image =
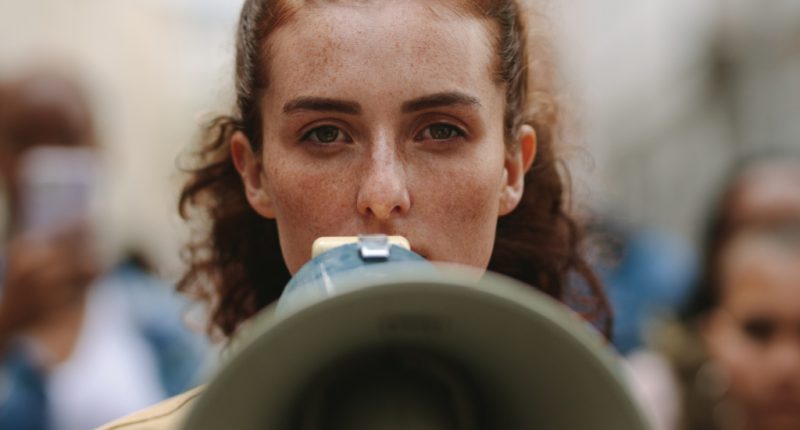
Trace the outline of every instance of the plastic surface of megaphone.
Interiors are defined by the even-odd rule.
[[[321,238],[314,242],[313,249],[318,250],[332,243],[339,245],[316,256],[296,273],[284,289],[277,306],[278,312],[284,312],[299,302],[303,303],[319,301],[329,296],[339,294],[349,288],[386,277],[386,269],[399,264],[403,265],[405,271],[436,272],[435,266],[420,256],[410,251],[407,240],[397,236],[373,235],[363,235],[357,237]],[[350,278],[359,278],[363,283],[355,284],[346,281]],[[344,274],[345,282],[340,281]]]
[[[277,306],[270,307],[257,317],[235,346],[230,357],[195,404],[184,425],[188,429],[356,430],[533,429],[644,429],[648,427],[623,381],[616,358],[584,321],[552,299],[517,281],[490,272],[479,278],[473,272],[432,265],[407,250],[391,245],[384,264],[365,263],[357,245],[333,249],[315,258],[299,271]]]

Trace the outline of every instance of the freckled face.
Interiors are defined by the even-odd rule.
[[[264,142],[260,158],[265,199],[255,210],[277,221],[282,252],[292,274],[310,258],[311,244],[317,237],[375,233],[398,234],[408,238],[414,250],[435,261],[449,261],[485,268],[491,255],[498,216],[511,211],[517,202],[510,204],[502,197],[507,185],[506,153],[503,138],[504,88],[492,79],[493,54],[486,28],[479,20],[455,15],[442,8],[435,14],[421,1],[318,6],[303,9],[270,37],[270,86],[262,101]]]

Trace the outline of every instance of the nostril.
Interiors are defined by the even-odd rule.
[[[387,219],[393,216],[398,215],[402,212],[401,206],[395,205],[387,205],[375,204],[366,207],[366,215],[372,217],[379,219]]]
[[[363,215],[381,220],[385,220],[391,217],[400,215],[409,210],[411,205],[409,192],[403,171],[390,163],[388,165],[378,166],[370,170],[370,174],[365,176],[358,192],[357,201],[357,210]]]

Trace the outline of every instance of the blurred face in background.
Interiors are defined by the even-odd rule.
[[[263,150],[253,155],[241,134],[232,141],[234,158],[246,184],[248,200],[258,213],[277,222],[282,253],[291,274],[310,258],[312,241],[321,236],[348,236],[364,233],[399,234],[408,238],[413,250],[431,260],[455,262],[485,269],[492,253],[498,217],[513,210],[521,198],[524,171],[534,158],[535,139],[531,128],[525,126],[515,151],[507,151],[504,138],[505,88],[494,78],[495,55],[488,24],[443,6],[420,1],[396,2],[346,2],[303,8],[270,38],[270,87],[262,100]]]
[[[742,408],[748,428],[767,429],[800,429],[800,246],[789,249],[771,239],[742,236],[731,244],[723,257],[721,302],[711,315],[706,336],[711,356],[720,365],[730,379],[730,393],[736,404]]]
[[[69,154],[69,149],[80,148],[79,151],[85,151],[94,145],[92,124],[86,100],[78,86],[66,78],[45,73],[33,73],[7,86],[0,104],[0,177],[8,194],[13,223],[20,223],[18,210],[24,205],[25,176],[51,176],[54,165],[63,160],[53,159],[49,166],[43,166],[37,171],[25,171],[32,166],[25,162],[28,155],[36,149],[45,148],[58,148]]]
[[[741,409],[746,429],[800,429],[800,164],[795,159],[769,161],[748,169],[739,181],[737,196],[730,207],[737,230],[722,251],[717,269],[719,274],[719,305],[711,312],[705,335],[712,359],[718,363],[730,379],[730,397]]]

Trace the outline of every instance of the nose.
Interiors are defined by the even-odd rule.
[[[363,216],[381,221],[385,221],[407,212],[411,206],[411,201],[407,186],[407,181],[405,165],[395,148],[385,142],[378,142],[372,146],[364,169],[364,173],[358,193],[357,202],[358,212]]]

